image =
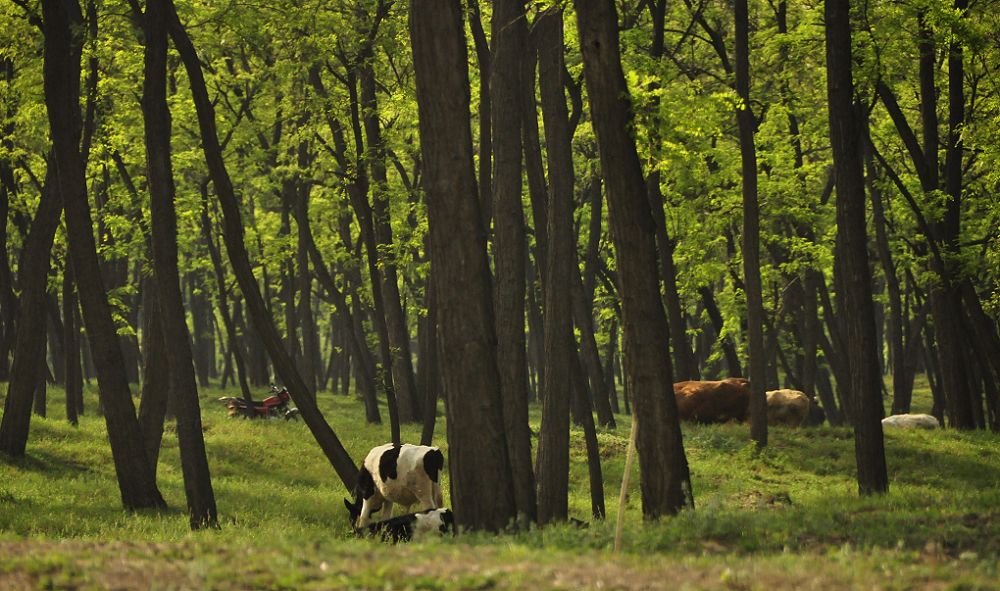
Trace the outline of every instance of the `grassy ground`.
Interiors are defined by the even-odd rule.
[[[220,531],[188,532],[175,433],[168,427],[158,469],[160,488],[172,509],[164,513],[126,514],[121,508],[102,419],[89,412],[75,429],[61,419],[62,392],[50,388],[50,419],[33,419],[27,459],[15,461],[0,458],[0,589],[163,588],[578,589],[582,588],[799,589],[998,589],[1000,530],[1000,436],[986,433],[892,431],[885,435],[892,492],[883,498],[858,499],[854,480],[853,439],[847,429],[772,430],[770,448],[754,455],[746,426],[685,426],[685,443],[692,470],[697,510],[653,524],[642,523],[636,477],[627,503],[624,554],[613,556],[613,526],[626,446],[627,420],[599,435],[609,507],[609,523],[594,522],[589,528],[556,527],[502,536],[470,535],[393,547],[349,537],[341,485],[302,423],[228,420],[214,390],[202,392],[205,435],[220,514]],[[387,426],[364,426],[361,404],[352,398],[323,393],[320,406],[355,459],[387,439]],[[589,520],[589,499],[582,433],[572,432],[571,514]],[[929,395],[918,388],[915,410],[929,408]],[[418,440],[418,429],[406,425],[403,440]],[[88,391],[88,410],[96,407],[92,391]]]

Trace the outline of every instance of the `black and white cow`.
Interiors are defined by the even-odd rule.
[[[438,509],[443,503],[439,475],[444,465],[444,456],[437,447],[421,446],[406,444],[400,446],[387,444],[372,448],[359,471],[358,479],[354,492],[354,501],[343,500],[349,512],[352,527],[360,528],[368,525],[372,514],[384,510],[383,517],[390,518],[394,502],[406,507],[417,505],[419,510]]]
[[[454,522],[453,515],[450,509],[433,509],[425,511],[403,515],[355,528],[356,535],[373,537],[380,536],[382,541],[395,543],[425,537],[429,535],[441,535],[454,532]]]

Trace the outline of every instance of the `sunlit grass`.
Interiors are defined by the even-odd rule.
[[[862,550],[866,556],[883,555],[898,567],[921,564],[928,547],[952,559],[973,560],[962,572],[995,574],[1000,535],[1000,436],[984,432],[892,431],[885,434],[891,491],[884,497],[859,499],[855,480],[853,438],[849,429],[827,427],[797,430],[772,428],[769,448],[756,454],[745,425],[684,426],[685,445],[692,472],[696,509],[657,523],[642,522],[638,477],[633,478],[626,509],[625,562],[633,569],[652,553],[666,560],[697,561],[712,555],[752,568],[741,556],[768,556],[774,567],[794,571],[800,566],[779,566],[800,553],[802,562]],[[0,458],[0,540],[74,540],[80,543],[135,542],[162,544],[165,557],[197,555],[206,580],[228,570],[244,554],[292,552],[264,570],[269,585],[284,579],[293,589],[312,580],[297,578],[295,564],[318,564],[327,556],[371,552],[374,543],[351,538],[341,499],[347,494],[303,422],[227,419],[216,388],[202,391],[204,432],[220,516],[221,530],[191,533],[188,529],[175,430],[167,425],[158,470],[158,484],[171,510],[130,514],[122,510],[103,421],[94,414],[95,391],[87,389],[87,413],[75,428],[62,419],[62,391],[49,389],[49,419],[33,418],[27,458],[18,461]],[[434,551],[500,565],[543,550],[557,563],[585,551],[606,556],[614,541],[613,526],[629,428],[629,417],[619,417],[619,427],[599,433],[609,521],[583,529],[564,526],[498,536],[479,534],[431,542]],[[362,405],[355,397],[322,393],[319,406],[352,456],[359,461],[371,447],[388,441],[388,425],[365,425]],[[575,428],[572,432],[570,514],[592,522],[583,434]],[[373,572],[367,569],[342,575],[353,585],[366,586]],[[931,403],[923,381],[914,396],[915,412]],[[419,425],[403,426],[403,441],[419,440]],[[438,419],[436,443],[446,450],[444,418]],[[24,567],[6,561],[0,545],[0,570]],[[539,428],[539,408],[531,408],[532,429]],[[456,589],[472,583],[460,576]],[[289,572],[276,567],[287,559]],[[239,579],[253,587],[253,579]]]

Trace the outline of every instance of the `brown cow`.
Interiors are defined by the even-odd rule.
[[[749,382],[742,378],[730,378],[718,381],[687,381],[675,383],[673,386],[678,408],[679,419],[701,423],[724,423],[730,421],[742,421],[746,419],[750,397]]]
[[[798,427],[804,424],[810,413],[810,401],[806,394],[800,391],[788,389],[767,391],[767,420],[769,425],[781,425],[791,427]]]

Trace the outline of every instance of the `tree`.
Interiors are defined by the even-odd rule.
[[[525,322],[526,237],[522,201],[522,158],[520,93],[524,84],[521,60],[525,53],[527,36],[524,0],[498,0],[494,5],[492,28],[493,45],[490,82],[493,149],[494,251],[496,278],[497,363],[500,374],[504,420],[518,512],[534,522],[537,512],[535,480],[532,464],[530,431],[528,423],[528,364],[524,326]]]
[[[633,137],[629,134],[632,112],[620,60],[616,10],[610,1],[580,1],[575,2],[579,34],[592,118],[600,152],[601,168],[606,180],[608,205],[620,276],[622,308],[622,327],[625,344],[625,364],[638,427],[637,440],[644,516],[653,519],[678,512],[684,506],[693,506],[693,495],[672,386],[673,381],[669,358],[667,318],[660,300],[653,221]]]
[[[188,73],[197,114],[206,162],[222,207],[224,219],[224,238],[231,264],[258,334],[266,347],[276,371],[286,386],[307,425],[344,485],[349,490],[354,488],[357,468],[335,433],[326,422],[298,372],[292,359],[282,346],[281,338],[268,313],[252,270],[243,237],[244,233],[239,204],[224,162],[216,128],[214,109],[208,95],[200,63],[193,44],[177,15],[172,2],[168,0],[170,34]]]
[[[542,422],[539,435],[537,467],[539,523],[567,520],[568,514],[570,404],[572,399],[573,358],[576,354],[571,303],[571,282],[577,280],[571,267],[575,262],[572,211],[574,176],[568,115],[562,81],[563,63],[563,26],[562,10],[556,7],[541,14],[535,25],[539,57],[539,79],[548,163],[547,249],[543,282],[545,321],[544,331],[545,373],[542,401]]]
[[[430,258],[439,325],[442,379],[446,404],[452,501],[459,526],[475,529],[499,530],[512,523],[517,514],[505,434],[499,378],[496,362],[496,341],[490,275],[472,155],[467,57],[459,2],[455,0],[414,0],[410,5],[409,25],[415,73],[421,147],[426,172],[424,176],[430,236]]]
[[[129,509],[161,507],[165,504],[156,486],[154,473],[145,453],[125,371],[125,364],[103,285],[97,253],[80,149],[81,119],[79,106],[80,52],[73,49],[73,38],[81,30],[82,16],[77,0],[45,0],[42,4],[46,48],[45,93],[52,139],[57,188],[64,200],[70,260],[74,270],[92,355],[97,372],[98,384],[123,504]]]
[[[865,198],[860,155],[861,130],[854,102],[854,87],[852,78],[850,12],[850,0],[826,0],[825,5],[830,137],[835,167],[837,199],[837,255],[835,267],[840,305],[841,322],[845,330],[847,362],[850,370],[850,386],[856,408],[853,417],[859,489],[862,495],[888,492],[888,483],[882,430],[881,377],[876,351],[875,326],[867,248]]]
[[[146,38],[143,104],[150,203],[154,276],[155,289],[158,295],[158,308],[146,312],[159,315],[170,386],[170,394],[176,405],[177,429],[190,523],[192,529],[217,526],[217,509],[206,455],[198,397],[198,388],[177,266],[177,222],[174,204],[175,193],[170,143],[171,121],[167,101],[166,69],[167,65],[168,0],[149,0],[145,16],[145,30]]]
[[[749,350],[749,360],[751,436],[759,447],[766,446],[768,436],[765,390],[766,382],[765,372],[766,364],[763,336],[763,307],[760,268],[760,242],[759,209],[757,190],[757,161],[754,135],[756,126],[749,96],[750,77],[749,64],[749,18],[747,0],[735,0],[735,67],[736,89],[740,102],[737,113],[741,159],[743,203],[743,265],[747,313],[747,327]]]

